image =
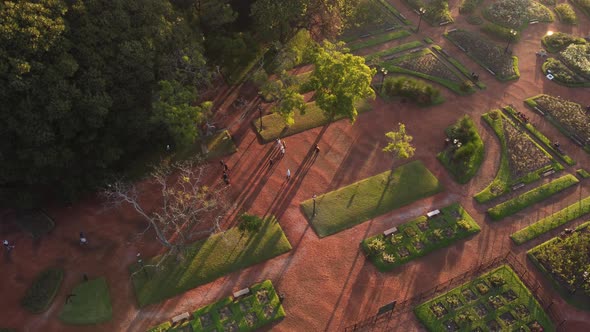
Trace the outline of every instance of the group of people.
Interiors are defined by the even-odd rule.
[[[3,245],[7,253],[10,254],[11,252],[15,247],[14,243],[10,243],[6,238],[4,241],[3,239]],[[79,242],[81,246],[84,246],[88,244],[88,240],[84,233],[85,232],[80,232],[79,235]]]

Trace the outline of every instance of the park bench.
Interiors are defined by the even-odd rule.
[[[571,138],[576,144],[580,146],[584,146],[584,144],[583,144],[581,139],[575,135],[572,135]]]
[[[467,52],[467,50],[461,46],[459,45],[456,46],[464,52]]]
[[[515,184],[517,185],[512,186],[512,189],[513,191],[521,188],[525,186],[525,184],[521,182],[522,183]]]
[[[555,173],[555,170],[553,169],[551,169],[542,173],[543,176],[546,177]]]
[[[540,109],[538,107],[534,107],[535,111],[536,111],[542,115],[545,116],[545,113]]]
[[[172,320],[171,320],[173,325],[180,323],[190,318],[190,314],[187,312],[180,314],[172,318]]]
[[[362,35],[358,38],[364,38],[372,36],[371,35],[371,33],[369,33],[367,34]]]
[[[397,227],[392,227],[392,228],[385,230],[383,233],[384,236],[387,237],[397,232]]]
[[[393,27],[390,27],[386,29],[384,30],[386,31],[390,31],[395,30],[399,27],[395,26],[391,26]]]
[[[439,26],[443,26],[453,22],[449,21],[443,21],[445,22],[441,22],[439,25]]]
[[[406,20],[406,18],[403,14],[399,13],[399,16],[404,20]]]
[[[494,72],[490,69],[486,67],[485,69],[493,75],[496,76],[495,72]]]
[[[536,24],[540,22],[537,20],[531,20],[530,19],[529,24]]]
[[[248,287],[243,289],[242,289],[233,293],[234,300],[235,299],[237,299],[242,296],[246,295],[250,293],[250,289]]]
[[[429,219],[434,217],[440,214],[441,213],[439,209],[431,211],[426,214],[427,218],[429,218]]]

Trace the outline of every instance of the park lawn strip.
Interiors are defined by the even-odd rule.
[[[586,222],[576,227],[574,234],[563,238],[560,236],[555,237],[527,251],[527,256],[549,281],[558,292],[567,302],[576,307],[583,310],[590,310],[589,292],[584,293],[583,288],[578,292],[572,293],[571,289],[572,285],[566,283],[563,277],[557,276],[549,270],[553,270],[551,266],[546,266],[536,257],[545,252],[554,253],[565,266],[558,267],[562,273],[575,271],[575,274],[581,274],[582,276],[575,276],[583,278],[583,272],[586,264],[580,264],[579,260],[571,260],[571,255],[586,255],[589,249],[590,243],[588,243],[588,235],[584,237],[585,242],[580,241],[580,234],[590,232],[589,228],[590,222]],[[575,245],[582,243],[582,248],[576,248]]]
[[[559,211],[539,220],[533,224],[526,227],[514,233],[510,237],[518,246],[554,229],[566,223],[584,215],[590,213],[590,197],[586,197],[578,202],[574,203]]]
[[[566,154],[563,154],[554,147],[552,142],[543,134],[534,127],[530,122],[524,123],[516,114],[516,110],[509,106],[502,108],[505,112],[511,115],[512,119],[518,122],[522,125],[535,137],[544,144],[544,147],[550,150],[560,157],[565,163],[571,166],[575,165],[577,163],[573,159]]]
[[[79,325],[85,325],[96,324],[111,320],[112,316],[112,309],[108,286],[105,278],[101,277],[96,279],[85,281],[76,286],[70,293],[75,295],[64,306],[59,316],[60,320],[66,324]]]
[[[47,310],[53,301],[60,287],[63,280],[64,273],[63,269],[55,268],[50,268],[40,272],[34,281],[27,291],[21,302],[22,306],[31,313],[39,313]]]
[[[538,187],[524,193],[512,199],[497,205],[487,210],[487,212],[493,220],[497,221],[514,214],[526,208],[527,207],[542,201],[576,184],[580,182],[573,174],[568,174],[551,182]]]
[[[494,319],[502,331],[512,331],[514,327],[524,326],[535,321],[542,325],[543,331],[550,332],[555,331],[554,324],[536,300],[533,295],[511,268],[505,264],[499,267],[445,293],[417,306],[413,311],[420,322],[430,331],[447,331],[447,323],[452,321],[458,325],[458,330],[465,331],[488,330],[488,322]],[[485,305],[488,313],[481,317],[476,313],[478,305]],[[508,312],[512,314],[514,321],[510,324],[506,323],[501,317]],[[518,297],[510,302],[503,296],[511,291]],[[490,300],[498,301],[501,305],[497,310],[491,305]],[[528,315],[518,315],[518,309],[526,308]],[[435,313],[433,307],[442,307],[439,318]],[[471,301],[465,294],[473,293]]]
[[[411,35],[410,31],[404,30],[398,30],[396,31],[383,33],[375,36],[369,39],[365,39],[359,40],[349,43],[345,46],[352,52],[364,48],[373,46],[384,43],[390,41],[400,39]]]
[[[389,171],[384,172],[328,193],[316,197],[316,215],[313,217],[313,199],[305,200],[301,205],[304,214],[319,237],[324,237],[352,227],[365,221],[418,200],[435,194],[443,190],[442,186],[434,175],[425,167],[421,161],[413,161]]]
[[[412,260],[424,256],[433,251],[450,246],[456,242],[480,231],[480,227],[466,211],[457,203],[440,209],[442,216],[440,215],[429,220],[424,215],[418,218],[397,226],[398,231],[393,235],[386,237],[382,234],[375,235],[362,241],[361,246],[371,261],[377,268],[381,272],[389,271]],[[373,241],[377,241],[383,249],[381,250],[373,250],[371,245]],[[429,225],[427,229],[423,231],[420,229],[419,224],[425,224]],[[417,248],[415,244],[417,239],[423,244],[423,248]],[[453,231],[453,235],[447,236],[443,233],[449,229]],[[399,249],[407,251],[408,255],[402,257]],[[386,260],[385,256],[389,256],[391,261]]]
[[[190,325],[193,331],[224,331],[224,324],[229,320],[236,322],[239,332],[245,332],[254,331],[274,321],[283,319],[286,315],[274,286],[269,279],[260,283],[250,286],[250,294],[235,300],[232,296],[226,297],[211,304],[200,308],[193,312],[191,320],[182,324],[182,326],[186,326]],[[163,323],[148,330],[148,332],[161,332],[172,331],[172,325],[169,321]],[[231,316],[222,318],[219,311],[225,308],[230,308]],[[253,314],[256,318],[256,323],[250,325],[245,316],[249,314]],[[268,317],[265,313],[265,309],[271,309],[272,313]],[[210,323],[204,327],[202,322],[206,320]],[[249,308],[245,313],[242,308]]]
[[[437,155],[437,158],[443,165],[453,176],[456,181],[461,184],[467,183],[478,171],[484,159],[484,144],[472,119],[466,116],[469,127],[473,132],[473,138],[468,142],[462,142],[462,148],[467,148],[468,143],[473,145],[473,152],[466,160],[455,162],[452,155],[452,145],[448,147]],[[455,124],[445,129],[446,135],[452,142],[455,138],[453,132],[459,125],[461,120]]]
[[[576,172],[581,178],[585,179],[590,178],[590,173],[584,169],[580,169],[576,170]]]
[[[142,272],[139,264],[135,263],[130,266],[135,293],[140,307],[159,302],[214,280],[229,273],[257,264],[287,252],[291,249],[291,245],[276,219],[270,216],[264,222],[260,230],[256,234],[241,233],[237,227],[231,228],[225,232],[212,235],[206,239],[198,241],[184,249],[183,253],[184,259],[179,262],[175,255],[168,256],[161,262],[162,256],[153,257],[145,261],[145,267]],[[159,263],[160,267],[156,269],[150,266]]]
[[[263,130],[260,132],[260,122],[259,118],[252,119],[252,123],[263,143],[267,143],[279,138],[287,137],[311,129],[328,124],[330,121],[322,110],[316,106],[315,102],[307,103],[307,108],[304,114],[295,112],[293,125],[287,127],[281,115],[277,113],[273,113],[262,117],[262,124]],[[362,113],[371,110],[371,106],[368,100],[363,100],[356,104],[358,113]],[[338,114],[332,122],[340,120],[345,117]]]
[[[423,46],[423,43],[420,41],[414,41],[406,43],[405,43],[392,48],[391,48],[381,51],[369,54],[365,56],[364,56],[367,63],[373,60],[390,55]]]

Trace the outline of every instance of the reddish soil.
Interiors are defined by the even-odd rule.
[[[375,101],[371,112],[361,114],[354,125],[342,121],[286,138],[287,154],[270,172],[264,167],[273,144],[260,145],[248,121],[257,115],[254,90],[250,87],[220,88],[216,100],[220,111],[217,120],[228,126],[239,146],[239,151],[225,160],[232,170],[231,193],[236,200],[237,210],[276,215],[294,248],[287,254],[229,275],[158,304],[138,309],[126,269],[139,250],[145,257],[162,251],[151,232],[138,236],[146,224],[128,207],[109,209],[96,197],[87,198],[71,207],[51,207],[46,210],[58,224],[51,234],[36,242],[19,232],[8,222],[0,223],[0,235],[17,244],[11,256],[0,259],[2,268],[0,325],[26,331],[140,331],[180,313],[193,310],[261,280],[271,279],[280,292],[285,294],[286,319],[268,329],[279,331],[337,331],[375,313],[380,306],[393,300],[402,301],[460,274],[476,264],[510,250],[517,254],[543,286],[543,290],[556,299],[554,305],[568,321],[562,327],[568,331],[590,330],[590,313],[578,310],[566,304],[525,258],[525,251],[553,236],[559,231],[554,231],[524,245],[515,247],[508,235],[546,215],[590,194],[588,181],[499,223],[491,223],[484,212],[491,204],[477,205],[471,197],[493,179],[499,163],[499,144],[492,131],[481,122],[480,115],[495,107],[512,104],[525,113],[540,130],[561,143],[563,149],[579,163],[566,169],[571,172],[580,167],[590,169],[590,157],[540,117],[523,106],[523,99],[541,93],[557,95],[585,104],[590,104],[590,89],[573,89],[562,87],[543,78],[535,51],[540,48],[540,37],[548,30],[560,30],[582,35],[590,25],[585,16],[576,27],[565,27],[557,23],[532,25],[524,31],[521,41],[513,47],[520,60],[521,79],[501,84],[442,37],[443,30],[468,25],[458,13],[457,0],[450,3],[458,22],[446,28],[432,28],[423,22],[419,36],[428,36],[477,73],[488,88],[467,97],[457,97],[445,89],[446,102],[441,105],[422,109],[406,103]],[[320,240],[300,212],[299,203],[315,194],[327,192],[391,168],[392,159],[380,151],[385,142],[384,133],[395,128],[398,122],[404,122],[417,148],[414,159],[421,159],[446,187],[444,192],[366,222],[351,229]],[[417,260],[389,273],[379,273],[360,251],[359,243],[363,238],[455,201],[459,201],[482,227],[482,232],[471,238]],[[478,175],[466,185],[457,185],[434,156],[443,148],[444,129],[465,113],[470,114],[476,122],[486,144],[486,159]],[[84,272],[91,277],[106,276],[110,288],[114,315],[110,322],[94,326],[64,326],[57,318],[67,294],[81,279]],[[63,266],[66,271],[65,282],[51,308],[42,315],[30,315],[18,304],[27,287],[39,271],[51,265]],[[411,314],[399,321],[398,331],[424,330]],[[230,106],[239,93],[250,100],[245,113]],[[156,203],[158,193],[147,184],[141,184],[146,202]],[[315,143],[319,143],[322,152],[313,164],[306,163]],[[78,232],[85,231],[91,244],[86,248],[78,247]],[[398,0],[393,4],[412,20],[417,18]],[[286,168],[291,168],[292,180],[285,183]],[[569,227],[584,220],[575,220]]]

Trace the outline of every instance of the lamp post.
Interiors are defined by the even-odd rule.
[[[313,216],[317,215],[316,214],[316,200],[317,196],[315,193],[312,198],[313,200]]]
[[[384,90],[383,89],[383,86],[385,77],[388,73],[387,69],[383,68],[381,68],[382,76],[382,81],[380,87],[380,91]]]
[[[505,49],[504,53],[506,54],[508,51],[508,47],[509,49],[510,44],[518,32],[513,29],[510,29],[509,35],[508,42]]]
[[[262,130],[262,111],[263,109],[261,105],[258,105],[259,116],[260,126],[260,133]]]
[[[426,12],[427,11],[423,8],[421,6],[418,10],[419,19],[419,23],[417,27],[416,32],[418,32],[420,28],[422,17]]]

